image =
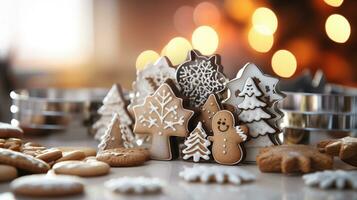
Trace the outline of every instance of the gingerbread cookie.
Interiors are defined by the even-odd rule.
[[[0,122],[0,138],[22,138],[23,136],[23,130],[18,127],[12,125],[7,123]]]
[[[101,161],[106,163],[113,167],[127,167],[141,165],[146,161],[147,161],[147,155],[142,152],[143,151],[142,149],[130,148],[117,148],[115,149],[110,149],[99,152],[96,157],[98,161]]]
[[[186,181],[191,182],[201,182],[205,183],[214,182],[221,184],[225,183],[229,183],[237,185],[239,185],[244,182],[248,182],[253,181],[255,180],[255,176],[247,171],[237,168],[225,167],[219,166],[221,167],[214,166],[210,167],[204,166],[195,166],[191,168],[186,168],[178,174]]]
[[[249,135],[252,137],[244,144],[247,153],[245,161],[250,162],[255,162],[258,153],[260,148],[280,144],[281,142],[278,138],[278,133],[282,132],[279,128],[279,124],[284,114],[278,108],[277,103],[282,100],[285,96],[284,94],[280,92],[278,85],[280,79],[264,74],[254,63],[248,63],[241,69],[240,69],[235,78],[229,81],[226,85],[228,92],[228,96],[223,102],[224,104],[228,104],[235,107],[235,111],[238,116],[238,120],[241,121],[249,127]]]
[[[0,182],[10,181],[14,179],[18,176],[17,169],[14,167],[13,166],[0,164]]]
[[[64,152],[62,157],[60,159],[56,160],[56,163],[63,162],[61,161],[76,160],[81,160],[85,158],[86,156],[83,152],[78,150],[73,150],[75,151]]]
[[[199,52],[195,50],[191,50],[189,54],[189,60],[183,63],[177,68],[176,75],[176,79],[180,87],[180,91],[184,96],[188,97],[190,105],[193,108],[202,106],[206,101],[210,94],[218,93],[224,90],[225,86],[226,78],[222,71],[223,69],[219,63],[219,59],[218,55],[214,55],[210,57],[202,56]]]
[[[162,192],[161,191],[164,185],[163,181],[157,178],[137,177],[120,177],[122,178],[111,179],[105,182],[104,185],[111,190],[115,192],[121,193],[132,194],[145,194],[150,193],[150,194]]]
[[[199,122],[197,126],[190,134],[184,143],[186,147],[184,148],[182,152],[184,156],[183,157],[184,161],[185,160],[192,158],[194,162],[199,162],[200,159],[209,160],[209,156],[211,153],[209,149],[208,148],[210,144],[210,141],[206,139],[207,135],[205,131],[202,126],[202,122]]]
[[[135,106],[133,107],[136,121],[134,128],[134,133],[139,134],[150,134],[152,137],[152,144],[150,149],[151,157],[152,159],[163,160],[170,160],[174,158],[173,151],[178,148],[170,143],[170,137],[174,136],[177,137],[185,137],[188,132],[188,120],[193,116],[193,111],[184,109],[182,104],[182,100],[175,95],[171,87],[167,83],[163,83],[156,91],[153,95],[148,96],[145,100],[144,104]]]
[[[17,138],[10,138],[6,139],[0,139],[0,147],[3,148],[9,149],[15,151],[21,151],[22,144],[22,140]]]
[[[126,108],[127,106],[127,101],[125,100],[123,92],[121,86],[118,84],[114,84],[105,97],[103,101],[103,105],[99,108],[98,112],[101,116],[101,117],[98,121],[94,123],[92,127],[95,131],[95,139],[100,140],[103,135],[107,129],[108,125],[111,121],[113,114],[113,113],[117,113],[121,124],[130,125],[132,125],[133,122]]]
[[[49,163],[53,162],[61,158],[62,156],[62,151],[61,151],[57,149],[48,149],[43,151],[38,155],[35,157],[48,163]]]
[[[101,151],[109,149],[120,148],[118,147],[123,147],[123,142],[122,135],[120,127],[120,122],[118,114],[115,113],[113,116],[112,120],[108,126],[108,127],[104,135],[102,136],[101,141],[98,146],[98,150]]]
[[[203,126],[207,132],[208,135],[212,135],[213,134],[212,127],[212,121],[213,117],[217,112],[221,110],[221,107],[217,99],[216,95],[212,94],[210,94],[207,100],[201,108],[200,106],[200,112],[198,118],[197,116],[198,121],[202,122]]]
[[[351,137],[345,137],[340,139],[334,140],[328,140],[322,141],[317,145],[320,151],[320,152],[324,152],[328,154],[333,156],[337,156],[343,161],[353,166],[357,167],[357,138]]]
[[[331,169],[333,166],[333,161],[332,157],[326,154],[320,152],[315,148],[305,145],[281,145],[277,146],[268,147],[261,149],[259,154],[257,157],[257,163],[261,172],[279,172],[287,174],[292,173],[306,173],[328,169]]]
[[[10,188],[15,194],[24,196],[35,197],[59,197],[80,194],[84,191],[84,186],[81,180],[77,178],[72,176],[62,175],[29,175],[18,178],[11,182]]]
[[[92,156],[96,156],[97,152],[98,151],[94,148],[90,147],[85,147],[75,146],[77,147],[71,146],[59,146],[61,147],[56,147],[54,148],[58,149],[64,153],[69,152],[76,151],[80,151],[84,153],[86,157]]]
[[[109,173],[110,167],[107,163],[90,159],[88,159],[84,161],[65,161],[57,163],[52,168],[56,174],[77,175],[75,176],[88,177],[99,176],[104,175]]]
[[[327,189],[332,188],[343,189],[348,188],[357,189],[357,172],[353,171],[348,171],[338,170],[334,171],[326,170],[325,171],[317,172],[309,174],[303,175],[303,179],[306,185],[313,187],[318,187],[322,189]]]
[[[209,140],[213,142],[212,149],[212,153],[214,160],[218,163],[228,165],[232,165],[240,163],[244,157],[244,152],[242,147],[242,143],[247,139],[247,128],[243,126],[235,126],[235,122],[233,114],[229,111],[225,110],[220,110],[222,111],[217,112],[212,121],[213,136],[209,136]]]
[[[18,152],[6,149],[4,149],[0,148],[0,163],[10,165],[23,170],[34,173],[46,173],[50,168],[50,166],[45,162],[41,160],[25,154]]]

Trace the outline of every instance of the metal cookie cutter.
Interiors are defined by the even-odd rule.
[[[10,108],[13,118],[10,122],[14,125],[18,125],[25,130],[41,131],[56,130],[62,130],[72,126],[88,126],[97,115],[97,110],[102,104],[102,100],[109,89],[98,88],[76,89],[57,89],[51,88],[49,89],[28,89],[30,90],[22,89],[13,91],[9,94],[12,100],[12,104]]]

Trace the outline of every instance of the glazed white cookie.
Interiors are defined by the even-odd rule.
[[[57,163],[53,166],[53,169],[56,174],[76,175],[77,176],[86,177],[99,176],[103,175],[108,174],[110,170],[110,166],[106,163],[104,162],[98,161],[91,159],[89,159],[85,161],[65,161]]]
[[[303,179],[306,185],[318,187],[322,189],[327,189],[332,188],[343,189],[348,188],[357,189],[357,172],[353,171],[348,171],[338,170],[334,171],[330,170],[324,170],[326,171],[317,172],[309,174],[303,175]]]
[[[210,166],[212,167],[204,166],[195,166],[191,168],[186,168],[178,174],[186,181],[191,182],[204,182],[202,183],[216,182],[221,184],[226,183],[231,183],[236,185],[240,185],[243,182],[247,182],[254,181],[255,179],[255,175],[254,175],[249,172],[244,170],[237,167],[231,168],[233,167],[224,167]]]
[[[107,181],[106,181],[104,185],[109,189],[115,192],[124,193],[140,194],[149,193],[157,193],[161,192],[162,188],[163,188],[164,184],[161,180],[157,178],[139,177],[123,177],[119,178],[111,179]]]
[[[29,176],[24,176],[17,179],[11,182],[10,187],[12,191],[16,194],[25,196],[38,197],[56,197],[72,195],[79,194],[83,192],[84,186],[81,180],[73,176],[61,175],[27,175]]]

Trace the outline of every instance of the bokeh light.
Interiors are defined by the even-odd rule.
[[[277,50],[279,51],[275,52],[272,58],[271,62],[273,71],[278,75],[281,77],[287,78],[292,76],[295,72],[297,67],[297,62],[295,57],[290,51],[286,50]]]
[[[193,30],[195,27],[194,21],[193,20],[193,16],[194,8],[190,6],[181,6],[181,7],[177,9],[174,15],[174,24],[177,31],[181,34],[190,34]]]
[[[338,7],[342,5],[343,1],[344,0],[324,0],[325,3],[329,5],[334,7]]]
[[[329,38],[335,42],[340,43],[345,43],[348,39],[350,36],[351,32],[351,28],[349,23],[347,19],[341,15],[337,14],[331,14],[327,19],[325,25],[325,29],[327,34]]]
[[[164,49],[165,54],[170,60],[173,65],[177,65],[185,61],[187,57],[188,53],[192,48],[192,46],[188,40],[182,37],[176,37],[171,40],[170,41]]]
[[[216,31],[212,28],[208,26],[200,26],[193,32],[192,37],[192,43],[193,47],[199,51],[204,55],[210,55],[214,53],[218,47],[219,41],[218,35]]]
[[[150,63],[154,63],[160,56],[158,53],[152,50],[146,50],[139,54],[136,61],[136,68],[137,70],[141,70],[145,68],[146,65]]]
[[[265,35],[258,32],[253,28],[252,27],[249,31],[248,36],[248,40],[249,44],[252,48],[258,52],[264,53],[269,51],[272,47],[274,42],[274,36],[272,35]]]
[[[262,34],[270,35],[274,34],[278,26],[278,20],[275,14],[271,9],[264,7],[260,7],[255,10],[252,17],[252,22],[253,26],[256,30]]]
[[[224,7],[229,15],[234,19],[240,22],[247,22],[250,18],[255,8],[254,1],[250,0],[225,0],[224,5]]]
[[[218,25],[220,20],[220,13],[216,5],[212,3],[208,2],[203,2],[199,4],[198,4],[195,9],[193,15],[194,23],[195,21],[196,25]]]

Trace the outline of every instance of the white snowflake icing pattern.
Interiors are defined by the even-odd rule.
[[[148,193],[156,193],[161,191],[164,185],[164,182],[157,178],[139,177],[122,177],[120,178],[110,179],[104,183],[105,187],[115,192],[124,193],[133,193],[137,194]]]
[[[184,170],[179,173],[179,176],[183,178],[185,180],[189,182],[193,182],[200,181],[206,183],[215,181],[216,182],[221,184],[226,183],[231,183],[236,185],[240,185],[243,182],[248,182],[256,180],[255,175],[254,175],[249,172],[244,170],[237,167],[231,168],[233,167],[227,167],[219,166],[221,167],[213,166],[195,166],[191,168],[184,168]]]
[[[204,104],[208,98],[210,94],[216,93],[222,91],[224,88],[225,78],[223,74],[218,71],[218,66],[209,59],[205,59],[205,57],[197,56],[196,54],[194,60],[184,63],[178,68],[176,77],[182,93],[190,99],[190,106],[198,107]]]
[[[163,125],[163,129],[171,129],[172,131],[176,131],[175,125],[183,125],[184,123],[184,116],[178,116],[178,115],[177,111],[178,107],[177,105],[170,105],[168,108],[167,106],[173,99],[170,92],[165,91],[167,90],[162,90],[162,93],[158,92],[154,97],[153,100],[155,100],[158,105],[159,106],[154,106],[153,102],[149,102],[150,105],[149,116],[141,115],[139,116],[138,121],[149,128],[153,127],[154,126],[159,127],[159,123]],[[156,118],[152,117],[151,114],[155,114]]]
[[[350,188],[357,189],[357,172],[353,171],[348,171],[338,170],[334,171],[328,170],[324,170],[326,171],[311,173],[312,174],[307,174],[303,176],[303,179],[306,185],[311,186],[316,186],[322,189],[326,189],[334,187],[338,189]]]

